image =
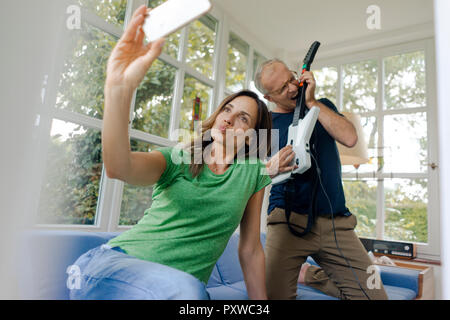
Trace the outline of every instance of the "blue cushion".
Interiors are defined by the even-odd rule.
[[[392,285],[396,287],[401,287],[409,289],[413,291],[417,296],[419,291],[419,277],[420,271],[413,269],[401,268],[389,266],[380,266],[380,274],[382,281],[384,285]]]
[[[69,298],[69,291],[66,284],[68,276],[66,272],[67,268],[75,262],[78,257],[87,251],[104,243],[120,233],[70,231],[38,230],[36,231],[31,231],[25,234],[21,259],[24,263],[22,272],[21,287],[22,294],[25,299],[51,299],[64,300]]]
[[[91,249],[105,243],[112,238],[121,233],[117,232],[94,232],[72,231],[37,230],[29,232],[25,235],[22,253],[20,257],[22,270],[22,296],[26,299],[68,299],[68,290],[66,284],[68,276],[66,272],[68,266],[72,265],[79,256]],[[207,289],[212,300],[239,300],[248,299],[248,297],[238,256],[239,235],[235,233],[231,238],[224,252],[218,261],[207,284]],[[418,282],[419,270],[381,266],[381,277],[389,299],[394,300],[414,299],[418,293]],[[299,284],[297,292],[299,300],[338,300],[312,288]],[[265,246],[265,234],[261,234],[261,243]],[[312,264],[316,264],[310,256],[307,261]]]
[[[415,299],[417,295],[416,292],[410,289],[401,287],[386,285],[384,285],[385,290],[388,296],[389,300],[411,300]]]
[[[207,287],[216,287],[222,285],[223,283],[222,279],[218,271],[217,266],[216,264],[213,269],[213,271],[207,284]]]
[[[223,284],[231,284],[242,280],[243,276],[239,260],[238,253],[238,249],[239,237],[235,232],[231,237],[226,248],[216,264],[217,268],[222,280]]]
[[[297,295],[297,300],[338,300],[337,298],[327,295],[324,293],[318,290],[308,286],[302,284],[298,284]]]
[[[210,296],[211,300],[248,300],[248,296],[247,293],[228,285],[222,285],[222,286],[207,288],[207,290]]]
[[[216,264],[218,272],[222,280],[223,284],[232,284],[243,280],[243,275],[239,259],[238,252],[239,238],[239,234],[234,233],[231,237],[223,253],[219,259]],[[265,245],[265,234],[261,234],[260,240],[263,246]]]

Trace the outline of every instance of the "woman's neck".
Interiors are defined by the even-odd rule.
[[[208,159],[207,163],[214,166],[215,168],[227,170],[225,169],[229,167],[230,163],[231,165],[234,161],[236,151],[226,150],[226,146],[220,144],[213,141],[210,155],[211,157],[212,158]]]

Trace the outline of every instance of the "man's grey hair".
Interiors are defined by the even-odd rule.
[[[275,63],[281,63],[287,67],[285,63],[282,61],[276,58],[268,60],[267,60],[261,63],[258,67],[255,74],[255,80],[254,78],[255,85],[258,90],[265,95],[266,94],[269,92],[262,86],[261,79],[262,73],[266,67]]]

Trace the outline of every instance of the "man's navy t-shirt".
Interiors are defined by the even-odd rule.
[[[314,135],[316,135],[316,149],[315,153],[321,173],[322,184],[330,200],[334,215],[351,215],[345,204],[344,192],[341,177],[341,165],[335,140],[334,140],[317,120],[310,145],[313,141]],[[314,179],[316,174],[314,160],[311,159],[312,167],[305,172],[299,175],[295,175],[295,203],[292,204],[292,211],[299,213],[308,213],[312,197]],[[272,113],[273,129],[279,129],[279,149],[282,149],[287,143],[288,129],[293,120],[293,116],[294,112],[288,113]],[[285,183],[272,186],[269,201],[268,214],[276,207],[285,209],[284,191],[285,187]],[[319,183],[317,190],[317,213],[320,215],[330,215],[330,206],[324,193]],[[342,116],[332,102],[327,99],[320,99],[319,101],[332,110]]]

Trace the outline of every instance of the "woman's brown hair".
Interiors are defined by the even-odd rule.
[[[221,102],[219,106],[212,114],[209,118],[202,122],[201,129],[201,134],[199,138],[193,139],[187,147],[191,155],[191,159],[189,169],[193,177],[197,176],[202,170],[204,165],[203,152],[208,145],[212,143],[211,136],[211,130],[218,115],[223,111],[224,107],[237,97],[246,96],[254,99],[257,105],[257,120],[254,129],[256,132],[257,143],[256,141],[256,149],[251,150],[247,144],[245,146],[245,159],[252,155],[265,157],[270,153],[272,121],[271,116],[266,104],[261,100],[259,98],[257,94],[249,90],[243,90],[228,96]],[[197,153],[198,156],[201,151],[202,163],[195,163],[194,158]],[[266,133],[260,133],[261,130],[266,130]],[[261,154],[263,150],[265,154]]]

